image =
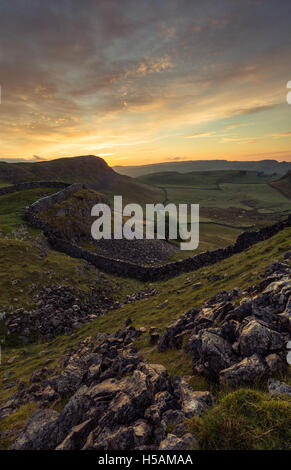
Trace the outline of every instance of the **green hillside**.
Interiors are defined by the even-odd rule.
[[[291,171],[289,171],[286,175],[278,180],[272,182],[271,185],[276,189],[279,191],[288,198],[291,199]]]
[[[262,172],[246,171],[240,170],[242,171],[208,171],[201,172],[197,171],[188,173],[169,172],[154,173],[138,177],[139,181],[149,184],[166,186],[170,185],[187,186],[197,188],[212,188],[219,189],[220,184],[224,183],[241,184],[262,184],[270,181],[275,178]]]
[[[94,219],[91,218],[91,210],[94,205],[100,202],[106,202],[102,194],[90,189],[83,189],[73,194],[62,202],[56,204],[49,209],[40,213],[39,217],[50,224],[50,226],[62,232],[62,237],[63,237],[71,241],[83,238],[91,239],[91,226]]]
[[[291,162],[281,162],[274,160],[246,161],[209,160],[193,160],[183,161],[178,158],[177,161],[168,161],[160,163],[155,163],[143,165],[119,166],[112,167],[119,173],[133,177],[137,177],[153,173],[170,172],[177,172],[182,173],[212,171],[251,171],[262,172],[269,175],[282,175],[291,169]]]
[[[10,371],[17,383],[8,389],[0,388],[0,398],[1,402],[16,391],[18,378],[27,384],[33,371],[41,369],[49,362],[51,367],[58,364],[59,360],[82,340],[101,332],[112,332],[121,327],[130,316],[135,327],[152,326],[162,332],[171,321],[189,309],[200,305],[213,295],[223,290],[231,290],[236,287],[244,289],[249,285],[251,278],[253,284],[260,282],[260,276],[265,270],[269,263],[275,259],[281,260],[290,246],[291,238],[291,229],[288,228],[268,240],[254,246],[247,251],[215,265],[202,268],[193,275],[184,274],[170,280],[153,284],[160,294],[119,308],[84,325],[73,334],[56,337],[52,342],[38,343],[17,347],[3,346],[2,351],[2,364],[0,372],[0,380],[4,380],[4,374]],[[193,376],[191,383],[195,390],[212,389],[219,403],[201,420],[189,422],[191,432],[198,436],[202,448],[237,448],[237,435],[241,435],[247,428],[248,444],[250,448],[272,448],[284,445],[281,437],[277,437],[275,443],[261,437],[262,416],[267,412],[270,420],[276,420],[276,427],[284,428],[288,415],[275,412],[280,404],[289,413],[288,405],[284,406],[285,398],[272,399],[264,393],[267,387],[263,384],[253,384],[253,395],[243,389],[239,389],[233,394],[226,388],[210,385],[203,377]],[[78,282],[79,275],[73,279],[70,271],[74,272],[80,262],[50,251],[46,266],[34,246],[20,241],[14,245],[0,239],[0,248],[2,252],[2,271],[8,274],[0,279],[1,285],[2,303],[8,302],[12,295],[17,295],[19,302],[27,303],[26,282],[31,283],[38,279],[45,281],[44,273],[49,269],[55,270],[71,282]],[[164,364],[171,375],[192,375],[191,357],[184,348],[159,352],[151,343],[147,332],[135,345],[148,361]],[[11,430],[7,437],[0,437],[0,448],[5,449],[10,446],[34,410],[34,404],[25,404],[1,422],[0,431]],[[133,284],[122,281],[123,290],[142,289],[143,283]],[[11,279],[19,277],[21,272],[20,284],[13,287],[16,292],[11,293]],[[220,276],[219,280],[209,283],[208,278],[213,275]],[[224,417],[228,417],[228,434],[225,433]],[[244,415],[245,406],[250,406],[250,414]],[[283,378],[286,382],[291,383],[290,375]],[[118,283],[119,279],[111,277],[111,282]],[[202,283],[193,290],[193,285],[198,282]],[[28,280],[24,277],[28,267]],[[90,275],[93,282],[94,269]],[[275,439],[273,431],[269,438]],[[220,434],[220,429],[224,429],[224,435]],[[239,409],[244,404],[243,412]],[[275,406],[274,413],[270,409]]]
[[[32,181],[63,181],[69,183],[82,183],[90,185],[97,190],[105,191],[107,196],[122,194],[127,202],[132,202],[149,203],[163,200],[163,193],[159,188],[151,187],[129,177],[120,175],[107,165],[103,159],[95,156],[90,155],[70,158],[62,158],[48,161],[31,163],[6,163],[0,162],[0,181],[7,184]]]
[[[25,207],[31,204],[37,200],[41,198],[49,195],[59,191],[59,188],[34,188],[36,189],[25,190],[12,193],[0,196],[0,235],[8,233],[15,229],[18,226],[25,223],[24,218],[24,213]]]

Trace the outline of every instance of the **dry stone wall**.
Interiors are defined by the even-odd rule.
[[[72,184],[54,194],[41,199],[25,209],[25,218],[33,225],[43,230],[51,246],[56,250],[65,253],[74,258],[80,258],[85,260],[103,271],[120,276],[135,278],[144,281],[154,281],[175,276],[185,272],[189,272],[194,271],[202,267],[214,264],[235,254],[240,253],[259,242],[268,239],[287,227],[291,227],[291,214],[284,220],[263,228],[258,231],[247,231],[239,235],[235,243],[224,248],[206,252],[178,261],[155,267],[144,266],[121,260],[112,259],[84,249],[63,239],[60,233],[51,227],[39,217],[39,213],[64,200],[75,192],[89,187],[82,184]],[[45,186],[49,183],[53,186],[53,182],[41,182],[41,185]],[[24,183],[16,186],[20,189],[24,189]],[[26,183],[30,188],[32,183]],[[33,184],[40,184],[40,182],[36,182]],[[64,185],[67,183],[58,183]]]

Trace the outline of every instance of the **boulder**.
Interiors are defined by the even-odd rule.
[[[43,391],[41,396],[42,400],[47,401],[52,401],[56,400],[59,396],[57,392],[49,385]]]
[[[181,423],[185,418],[185,414],[180,410],[176,410],[170,409],[166,411],[165,411],[162,416],[162,420],[165,421],[166,425],[177,425]]]
[[[143,445],[147,445],[150,441],[152,430],[152,428],[146,420],[142,419],[141,419],[137,421],[132,425],[133,432],[134,442],[135,447],[139,447]]]
[[[61,374],[58,378],[56,386],[57,390],[56,391],[62,396],[71,395],[76,392],[82,381],[84,374],[84,370],[74,365],[69,364]]]
[[[129,450],[133,448],[134,444],[134,435],[133,428],[126,426],[122,426],[116,429],[117,430],[103,429],[99,426],[90,433],[85,444],[82,449],[85,450]]]
[[[274,373],[275,372],[279,372],[285,369],[286,367],[286,362],[282,360],[282,358],[277,354],[273,353],[265,357],[265,360],[270,371],[270,372]]]
[[[56,411],[49,409],[45,409],[41,410],[38,410],[33,414],[29,420],[25,429],[20,435],[15,442],[12,447],[13,450],[45,450],[54,448],[54,443],[51,439],[51,431],[54,427],[59,415]]]
[[[89,419],[84,422],[76,426],[74,426],[63,442],[57,446],[56,450],[77,450],[82,448],[88,435],[91,431],[94,426],[95,422],[93,419]]]
[[[269,379],[268,384],[268,389],[270,394],[274,396],[286,394],[289,395],[291,395],[291,385],[289,385],[283,382],[277,381],[273,379]]]
[[[190,450],[194,449],[198,447],[198,443],[196,439],[189,433],[188,433],[183,436],[179,437],[173,434],[168,434],[166,438],[160,443],[159,450],[165,451],[168,450],[173,450],[171,451],[180,450]]]
[[[144,415],[147,420],[152,423],[156,424],[160,424],[162,414],[166,411],[172,408],[175,404],[175,400],[172,394],[167,391],[157,393],[154,397],[154,403],[146,410]]]
[[[217,332],[213,330],[203,330],[201,337],[201,361],[203,364],[204,370],[210,374],[216,376],[218,375],[220,371],[230,366],[235,362],[235,358],[232,349],[231,344],[226,340],[220,336],[218,330]]]
[[[142,363],[140,366],[140,370],[146,375],[148,380],[149,380],[150,390],[153,396],[157,393],[161,391],[168,390],[171,388],[170,379],[167,371],[163,365],[159,364],[150,364]]]
[[[214,405],[215,401],[214,397],[210,392],[206,391],[194,391],[191,386],[187,383],[185,379],[181,379],[177,377],[175,379],[175,392],[179,397],[181,406],[181,410],[188,419],[195,415],[199,416],[210,407]]]
[[[255,319],[252,319],[247,325],[243,327],[239,340],[241,356],[246,357],[251,356],[256,353],[265,355],[279,350],[283,347],[284,343],[283,339],[279,333],[270,329]]]
[[[221,384],[238,385],[245,383],[252,383],[263,378],[267,373],[267,366],[260,357],[256,353],[250,357],[245,358],[241,361],[228,368],[221,371],[219,375],[219,380]]]

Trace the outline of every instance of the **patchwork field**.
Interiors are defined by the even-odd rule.
[[[163,189],[166,203],[200,204],[200,244],[195,253],[225,246],[233,242],[242,231],[249,229],[256,229],[266,225],[271,224],[288,214],[291,210],[291,200],[288,193],[289,177],[274,181],[278,176],[252,171],[208,171],[185,173],[172,172],[154,173],[137,178],[142,182],[156,186]],[[180,259],[192,253],[184,252],[175,255],[172,259]]]

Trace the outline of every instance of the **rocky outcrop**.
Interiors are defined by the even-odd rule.
[[[5,336],[7,341],[11,337],[16,337],[24,343],[34,340],[52,340],[56,335],[67,334],[75,330],[85,323],[93,320],[99,316],[104,314],[123,305],[156,295],[158,292],[155,288],[151,287],[135,293],[128,294],[122,303],[114,300],[113,295],[113,288],[110,283],[103,280],[102,285],[92,288],[86,293],[79,289],[64,285],[55,285],[43,289],[33,299],[35,306],[32,310],[26,310],[22,308],[16,310],[3,316],[5,328]]]
[[[223,384],[238,385],[244,383],[251,383],[272,375],[275,372],[281,371],[287,366],[286,355],[286,344],[290,340],[291,330],[291,314],[290,310],[291,288],[291,268],[286,260],[282,263],[277,262],[270,265],[263,281],[257,288],[251,286],[245,293],[236,289],[232,292],[222,292],[208,301],[199,309],[193,309],[180,317],[168,326],[158,342],[158,349],[163,352],[168,348],[182,348],[183,338],[189,338],[187,346],[192,355],[194,373],[201,373],[218,380]]]
[[[144,449],[182,449],[193,448],[197,441],[185,430],[176,437],[167,434],[167,426],[171,423],[179,424],[187,417],[200,414],[213,404],[214,400],[209,392],[194,392],[184,380],[176,379],[173,385],[166,370],[162,365],[146,363],[135,349],[132,341],[141,335],[141,331],[130,325],[112,335],[106,335],[100,343],[101,335],[94,339],[88,338],[80,344],[77,350],[66,358],[63,371],[59,374],[43,380],[38,389],[27,391],[27,399],[38,402],[39,406],[12,447],[16,450],[31,449],[46,449],[69,450],[83,449],[106,450]],[[55,403],[66,397],[67,403],[60,413],[48,408],[53,393]]]
[[[43,289],[33,299],[35,306],[32,310],[18,309],[11,313],[7,314],[4,320],[7,340],[11,336],[17,336],[21,341],[26,342],[35,339],[49,340],[60,334],[66,334],[74,330],[83,324],[103,314],[110,309],[119,307],[119,302],[115,303],[112,296],[113,289],[110,284],[106,285],[102,284],[102,289],[97,287],[86,294],[82,290],[64,285],[55,285]]]

